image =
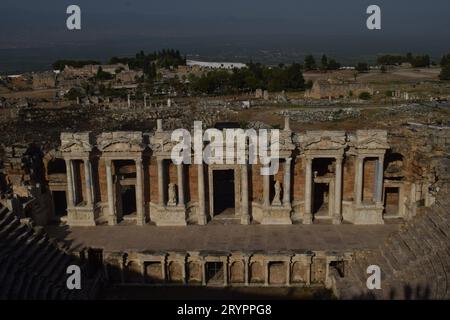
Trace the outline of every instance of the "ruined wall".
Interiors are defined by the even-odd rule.
[[[377,161],[374,159],[370,158],[366,158],[364,161],[364,167],[363,188],[363,201],[367,201],[369,202],[373,201],[374,193],[374,188],[375,188],[374,184],[376,165]]]
[[[349,157],[345,159],[344,158],[343,169],[343,200],[346,201],[352,201],[354,197],[355,175],[355,157]]]

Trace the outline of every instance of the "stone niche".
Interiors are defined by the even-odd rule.
[[[313,258],[312,268],[311,271],[312,271],[311,278],[311,282],[316,283],[325,283],[327,275],[327,261],[325,256],[321,257],[319,256]]]
[[[244,262],[240,261],[233,261],[230,266],[230,281],[232,284],[235,283],[244,283],[245,281],[245,273]]]
[[[250,283],[260,284],[264,283],[265,276],[264,267],[262,261],[251,261],[250,264],[249,273]]]
[[[162,273],[162,269],[161,262],[153,261],[149,261],[145,263],[145,282],[148,283],[160,283],[164,282],[164,279]]]
[[[129,283],[142,283],[143,279],[141,264],[140,262],[135,260],[131,260],[126,263],[125,270],[125,281]]]
[[[282,285],[286,284],[287,278],[287,266],[286,262],[282,261],[271,261],[273,262],[269,262],[269,284],[274,285]]]

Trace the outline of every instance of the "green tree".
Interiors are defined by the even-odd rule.
[[[341,64],[336,61],[337,60],[331,59],[330,59],[328,63],[328,70],[337,70],[341,68]]]
[[[410,52],[406,54],[406,62],[411,63],[413,63],[414,58],[411,52]]]
[[[424,55],[420,56],[417,56],[413,58],[412,62],[412,66],[416,68],[420,68],[429,67],[431,63],[431,59],[430,59],[429,55]]]
[[[309,71],[312,70],[316,70],[317,68],[317,66],[313,55],[308,55],[305,57],[304,64],[305,70]]]
[[[440,62],[441,67],[442,66],[446,66],[444,65],[450,64],[450,54],[447,54],[443,56]]]
[[[328,59],[326,55],[324,54],[323,53],[321,60],[321,70],[325,71],[328,70]]]
[[[364,73],[369,71],[369,65],[367,63],[363,62],[359,62],[356,66],[356,70],[360,73]]]
[[[450,80],[450,63],[448,63],[442,67],[441,72],[439,76],[440,80]]]
[[[370,93],[368,92],[361,92],[359,95],[359,99],[364,100],[370,100],[372,97]]]
[[[305,81],[303,76],[302,69],[301,65],[298,63],[294,63],[286,70],[287,74],[287,85],[285,89],[294,89],[292,90],[304,89],[305,85]]]

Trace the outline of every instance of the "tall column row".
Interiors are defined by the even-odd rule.
[[[334,210],[333,214],[332,219],[333,224],[340,224],[342,221],[342,164],[343,158],[336,155],[335,160],[335,164],[334,203]],[[313,220],[312,211],[312,190],[313,186],[312,169],[312,162],[314,158],[309,156],[304,156],[305,166],[305,188],[304,209],[304,213],[303,224],[311,224]]]
[[[377,156],[375,165],[374,186],[374,190],[373,199],[374,203],[378,206],[382,206],[383,197],[384,163],[384,156]],[[361,155],[356,158],[355,179],[355,194],[354,198],[357,205],[362,205],[363,199],[364,177],[364,163],[366,156]]]
[[[159,159],[158,157],[157,162],[157,169],[158,173],[157,177],[158,181],[158,204],[161,206],[166,206],[165,193],[166,178],[164,175],[164,159]],[[178,202],[177,201],[178,206],[185,206],[185,199],[184,170],[184,164],[176,164],[177,172],[177,176]]]
[[[84,171],[84,177],[85,183],[83,187],[84,189],[84,204],[80,203],[81,196],[78,192],[78,184],[81,177],[77,176],[73,163],[74,159],[65,159],[66,166],[67,188],[66,190],[67,194],[67,203],[69,207],[83,206],[90,207],[93,205],[94,193],[94,189],[92,175],[92,167],[91,162],[89,158],[84,158],[86,159],[82,159],[83,163]]]
[[[84,175],[83,198],[84,202],[80,204],[81,195],[78,190],[77,185],[79,178],[73,159],[66,159],[67,185],[67,199],[68,207],[86,206],[90,207],[95,205],[95,193],[92,175],[92,166],[90,158],[83,158]],[[313,179],[312,165],[314,157],[306,154],[303,158],[305,173],[304,198],[304,207],[303,224],[312,224],[313,217],[312,213]],[[342,223],[343,156],[335,156],[334,196],[333,203],[334,210],[331,218],[334,224]],[[116,199],[113,177],[113,159],[105,159],[108,209],[108,224],[113,225],[117,224],[119,219],[116,207]],[[135,159],[136,170],[136,217],[138,226],[145,224],[144,191],[144,172],[142,159]],[[249,165],[245,163],[241,167],[241,224],[247,224],[251,223],[251,205],[249,191]],[[198,201],[198,223],[202,225],[207,224],[204,165],[200,163],[197,167]],[[360,155],[355,158],[355,174],[354,203],[362,206],[364,183],[364,161],[367,156]],[[383,196],[383,170],[384,156],[377,156],[375,169],[373,201],[378,206],[382,206]],[[284,164],[282,205],[287,208],[291,208],[292,158],[286,158]],[[165,207],[165,182],[164,159],[157,159],[158,199],[158,204]],[[184,165],[180,163],[177,167],[178,206],[185,206],[186,202],[185,196]],[[263,182],[263,210],[271,210],[270,187],[270,176],[265,174],[262,178]]]

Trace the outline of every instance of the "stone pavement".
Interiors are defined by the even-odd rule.
[[[177,227],[133,226],[129,225],[85,227],[51,226],[45,227],[49,235],[65,242],[73,248],[78,248],[87,246],[104,249],[108,251],[142,251],[146,250],[157,251],[194,251],[201,250],[224,251],[255,251],[262,250],[266,252],[272,251],[277,252],[288,250],[305,250],[346,251],[375,248],[384,242],[387,236],[398,229],[398,225],[359,226],[355,225],[284,225],[280,226],[248,225],[217,225]]]

